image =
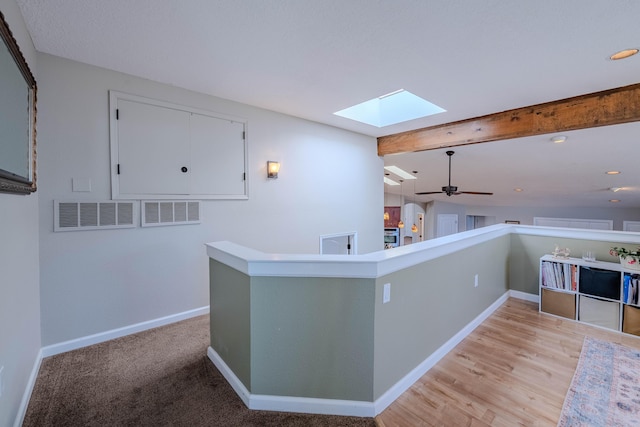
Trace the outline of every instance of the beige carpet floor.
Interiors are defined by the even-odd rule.
[[[191,319],[73,351],[45,358],[42,363],[22,427],[43,426],[340,426],[348,427],[375,426],[375,420],[367,418],[301,414],[248,410],[206,355],[209,344],[209,315]]]

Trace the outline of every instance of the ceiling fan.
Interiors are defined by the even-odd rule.
[[[449,158],[449,181],[447,186],[442,187],[441,191],[420,192],[414,193],[417,195],[423,195],[432,194],[445,193],[447,196],[463,194],[482,195],[493,195],[493,192],[487,192],[465,191],[458,191],[458,186],[451,186],[451,159],[455,151],[447,151],[446,153]]]

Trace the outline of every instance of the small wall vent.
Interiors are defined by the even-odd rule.
[[[169,201],[165,200],[151,201],[146,200],[142,202],[142,227],[177,225],[196,224],[201,223],[201,201]]]
[[[138,220],[138,209],[135,201],[62,201],[54,200],[54,232],[67,231],[89,230],[123,228],[133,228],[137,226]]]

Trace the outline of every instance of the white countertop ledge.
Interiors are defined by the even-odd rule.
[[[457,252],[463,249],[512,233],[556,237],[609,241],[624,243],[640,244],[640,234],[616,231],[540,227],[505,224],[499,224],[464,232],[400,247],[359,255],[280,254],[266,253],[227,241],[206,243],[207,255],[212,259],[218,261],[250,276],[318,277],[377,278],[426,261]]]

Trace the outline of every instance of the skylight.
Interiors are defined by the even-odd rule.
[[[387,177],[384,177],[384,183],[386,183],[388,185],[395,186],[400,185],[399,183]]]
[[[334,113],[335,114],[353,120],[378,127],[378,128],[432,115],[447,111],[440,107],[425,100],[401,88],[400,90],[381,96]]]
[[[384,166],[384,169],[404,179],[410,180],[413,179],[417,179],[415,176],[404,170],[394,165],[389,165],[391,166]]]

